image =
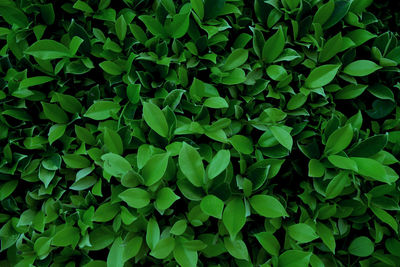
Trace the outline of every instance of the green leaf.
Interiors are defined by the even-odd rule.
[[[63,109],[68,112],[73,113],[80,113],[82,109],[82,106],[80,102],[74,97],[70,95],[62,94],[57,93],[58,102],[59,102],[62,108]]]
[[[114,62],[110,61],[104,61],[100,63],[99,62],[99,66],[107,73],[113,75],[120,75],[125,71],[123,67],[123,66],[120,65]]]
[[[262,51],[262,58],[264,62],[269,63],[273,62],[279,55],[283,52],[285,44],[285,38],[282,27],[280,27],[264,44]]]
[[[158,20],[149,15],[142,15],[138,17],[145,25],[148,30],[155,36],[163,37],[163,38],[167,36],[167,32]]]
[[[353,137],[353,130],[350,124],[346,124],[345,126],[337,129],[328,137],[325,148],[324,153],[328,154],[335,154],[339,152],[344,150],[350,144]]]
[[[51,145],[57,140],[61,138],[64,134],[67,127],[67,125],[63,124],[56,124],[52,126],[51,126],[49,131],[48,138],[49,144]]]
[[[193,185],[199,187],[203,186],[205,172],[203,163],[200,155],[196,149],[184,142],[180,151],[178,161],[180,169],[182,172]]]
[[[100,100],[102,101],[98,101],[91,105],[84,115],[86,117],[90,118],[94,120],[104,120],[109,118],[117,114],[120,109],[120,105],[114,102]]]
[[[203,104],[207,107],[217,109],[228,108],[229,105],[228,104],[224,98],[220,97],[210,97],[205,100]]]
[[[124,191],[118,195],[118,197],[128,204],[131,207],[139,209],[147,206],[150,202],[150,194],[144,190],[139,188],[131,188]]]
[[[157,194],[157,196],[155,202],[155,206],[156,208],[161,210],[165,210],[171,207],[172,204],[176,201],[180,199],[180,197],[176,195],[172,189],[167,187],[163,187]]]
[[[233,70],[227,75],[228,76],[223,77],[221,83],[227,85],[234,85],[243,83],[246,79],[246,75],[242,68],[237,68]]]
[[[111,175],[115,176],[116,177],[121,177],[127,173],[128,171],[132,170],[132,166],[131,165],[126,159],[119,155],[112,153],[108,153],[103,155],[102,154],[101,158],[104,162],[104,170]]]
[[[107,267],[123,267],[124,265],[123,255],[124,253],[124,247],[123,242],[121,237],[117,237],[113,243],[107,257]]]
[[[63,156],[62,157],[66,165],[72,168],[80,169],[85,168],[90,166],[90,161],[86,158],[83,156],[76,154],[66,154]]]
[[[222,67],[224,71],[229,71],[239,67],[245,63],[247,61],[248,57],[248,50],[241,48],[234,50],[227,58],[224,65]]]
[[[142,246],[143,240],[144,239],[140,236],[136,236],[127,242],[125,242],[125,247],[123,251],[123,262],[125,262],[134,257],[138,254]],[[125,249],[125,248],[129,248],[130,249]]]
[[[127,24],[123,15],[121,15],[116,21],[115,25],[115,29],[118,39],[122,41],[125,39],[127,28]]]
[[[224,239],[224,243],[225,247],[229,253],[229,254],[233,256],[234,258],[248,261],[249,260],[249,256],[247,247],[245,243],[241,240],[231,240],[230,238],[226,237]]]
[[[213,19],[220,14],[219,13],[223,10],[223,9],[225,5],[225,0],[204,0],[204,20]]]
[[[173,19],[171,24],[170,26],[169,24],[168,31],[171,37],[176,38],[182,38],[187,32],[189,28],[189,17],[190,13],[186,13],[184,14],[177,14],[173,16]]]
[[[334,10],[335,6],[335,1],[333,0],[329,0],[329,1],[319,7],[316,13],[313,18],[313,23],[318,23],[322,25],[330,18]]]
[[[145,183],[146,186],[150,186],[154,184],[160,180],[164,175],[167,169],[169,156],[169,153],[164,153],[162,154],[156,154],[154,155],[147,161],[142,170],[142,173]]]
[[[358,173],[361,175],[369,177],[378,181],[389,183],[385,167],[380,163],[374,159],[358,157],[351,157],[352,160],[356,162],[358,169]]]
[[[58,105],[54,104],[44,103],[46,102],[41,102],[45,116],[52,121],[61,124],[66,123],[70,120],[69,119],[67,115]]]
[[[232,145],[237,151],[246,155],[251,154],[254,150],[252,140],[245,136],[241,135],[235,135],[230,138],[229,137],[229,141]]]
[[[90,145],[94,145],[96,142],[96,141],[95,137],[91,134],[89,130],[83,127],[76,125],[75,126],[75,133],[76,135],[81,141],[86,143]]]
[[[46,76],[37,76],[35,77],[27,78],[21,81],[19,85],[19,88],[26,88],[34,86],[39,85],[50,82],[50,81],[54,80],[54,78]]]
[[[267,218],[275,218],[288,216],[288,215],[285,209],[279,201],[275,198],[271,196],[265,195],[255,195],[250,198],[250,203],[254,210],[259,214]]]
[[[388,141],[388,136],[386,133],[385,135],[381,134],[382,135],[377,135],[370,137],[365,140],[364,140],[352,148],[349,153],[349,156],[360,157],[368,157],[372,156],[381,151],[384,149]]]
[[[313,177],[322,177],[324,174],[326,169],[322,163],[319,160],[315,159],[311,159],[309,162],[308,167],[309,171],[308,172],[308,176]]]
[[[222,221],[227,230],[231,237],[232,238],[234,239],[243,227],[244,226],[246,221],[245,212],[245,207],[242,199],[238,198],[234,198],[228,202],[227,205],[224,210],[222,217]]]
[[[284,128],[277,126],[271,126],[270,129],[273,135],[278,141],[279,143],[290,151],[291,151],[293,144],[293,139],[289,132],[287,132]]]
[[[325,194],[327,199],[331,199],[336,197],[339,196],[345,187],[346,186],[350,183],[350,180],[347,172],[341,172],[333,178],[329,183],[326,189],[326,193]]]
[[[112,204],[111,202],[108,202],[101,204],[96,210],[93,217],[93,221],[98,222],[107,222],[111,220],[118,214],[120,210],[118,205],[116,204]]]
[[[305,81],[305,86],[309,88],[317,88],[322,87],[330,83],[335,77],[340,67],[340,65],[324,65],[314,69],[309,75]]]
[[[190,250],[186,248],[179,242],[179,243],[175,245],[175,249],[173,252],[174,257],[176,261],[180,266],[185,267],[197,267],[198,257],[197,251],[193,250]]]
[[[49,60],[61,58],[70,56],[70,52],[68,48],[62,44],[53,40],[39,40],[33,44],[25,50],[25,53],[33,56],[39,59],[44,60]]]
[[[335,253],[336,243],[335,238],[333,234],[333,230],[327,227],[325,224],[321,223],[317,223],[317,228],[316,226],[318,236],[319,236],[325,245],[329,248],[332,253]]]
[[[298,267],[309,266],[310,259],[312,255],[312,253],[299,250],[287,250],[279,256],[278,262],[278,266],[281,267]]]
[[[329,17],[323,25],[323,29],[328,29],[334,26],[335,25],[345,17],[348,12],[350,8],[351,4],[352,1],[344,0],[340,0],[336,1],[331,1],[334,2],[334,7],[333,11]]]
[[[157,222],[154,218],[150,218],[147,224],[146,233],[146,242],[148,246],[151,250],[153,250],[159,241],[160,237],[160,230],[159,226]]]
[[[164,259],[166,258],[174,251],[175,247],[175,240],[171,237],[166,237],[168,238],[161,239],[150,253],[150,255],[158,259]]]
[[[340,32],[338,34],[331,38],[325,43],[323,48],[319,54],[319,61],[321,62],[325,62],[332,58],[333,57],[338,53],[342,51],[343,42],[343,38]],[[315,80],[318,79],[317,77]]]
[[[35,241],[34,246],[34,250],[39,258],[39,259],[43,259],[47,257],[51,250],[51,247],[50,247],[52,239],[48,237],[40,237]]]
[[[0,201],[2,201],[12,194],[15,189],[16,189],[18,184],[18,180],[13,180],[6,182],[0,186]]]
[[[349,85],[348,85],[343,88],[335,94],[335,99],[342,100],[349,99],[353,99],[361,95],[365,90],[368,86],[367,85],[357,84],[351,84]]]
[[[337,155],[330,155],[329,157],[328,155],[328,160],[336,167],[343,169],[352,170],[357,172],[359,170],[355,161],[349,158]]]
[[[295,224],[288,227],[287,232],[289,236],[300,243],[308,243],[318,238],[318,236],[315,231],[312,227],[304,223],[298,223],[300,224]]]
[[[204,5],[203,0],[190,0],[191,5],[193,9],[197,15],[200,19],[201,20],[203,20],[204,16]]]
[[[222,149],[217,152],[217,153],[213,158],[207,168],[207,174],[209,179],[213,179],[223,172],[228,166],[230,162],[230,158],[231,156],[229,150],[226,150]]]
[[[109,128],[105,128],[104,135],[104,141],[105,145],[110,152],[120,155],[122,155],[123,151],[123,145],[122,140],[118,133],[114,131]]]
[[[208,215],[220,219],[222,218],[222,213],[224,206],[224,202],[220,199],[217,197],[213,195],[207,195],[201,200],[200,207],[203,212]]]
[[[276,238],[272,233],[268,232],[261,232],[255,235],[255,236],[258,241],[266,251],[270,254],[274,256],[278,256],[279,255],[280,247],[279,241]]]
[[[356,44],[354,45],[359,46],[363,44],[369,40],[376,37],[376,35],[371,33],[370,32],[363,29],[357,29],[353,31],[352,31],[345,35],[349,38]]]
[[[374,244],[368,237],[362,236],[355,238],[350,244],[348,248],[349,253],[356,256],[361,257],[367,257],[371,255],[374,251]]]
[[[66,224],[62,225],[64,226],[58,227],[58,228],[55,234],[52,238],[51,244],[54,246],[63,247],[70,246],[71,244],[73,248],[77,243],[78,243],[80,238],[80,234],[79,229],[70,225]]]
[[[29,22],[28,17],[24,14],[25,13],[16,7],[10,5],[6,5],[7,1],[5,1],[4,1],[2,5],[1,3],[0,14],[6,22],[12,26],[12,25],[16,25],[21,28],[24,28],[28,26]]]
[[[353,76],[360,77],[369,75],[378,70],[382,68],[382,67],[371,61],[367,60],[360,60],[352,62],[343,69],[343,73]]]
[[[394,218],[387,212],[382,209],[379,208],[374,206],[371,206],[370,208],[373,213],[383,222],[390,226],[395,232],[397,235],[399,228],[399,227],[398,223],[395,218]]]
[[[186,231],[187,227],[187,223],[185,219],[183,219],[176,222],[175,222],[170,231],[171,234],[177,235],[181,235]]]
[[[163,112],[162,112],[158,106],[150,102],[144,102],[143,105],[143,117],[145,121],[150,127],[152,129],[158,134],[163,137],[168,137],[169,131],[169,129],[168,124]]]

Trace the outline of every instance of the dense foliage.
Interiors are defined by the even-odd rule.
[[[398,1],[342,0],[74,0],[61,1],[39,0],[0,0],[0,237],[1,241],[0,266],[84,266],[88,267],[157,266],[270,266],[274,267],[367,266],[400,266],[399,205],[400,110],[399,106],[400,10]]]

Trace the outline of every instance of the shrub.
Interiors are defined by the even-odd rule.
[[[398,42],[400,5],[395,1],[350,0],[154,0],[101,0],[75,1],[1,0],[0,5],[0,189],[0,212],[1,266],[177,266],[293,266],[400,266],[398,159],[400,148],[399,78],[400,48]]]

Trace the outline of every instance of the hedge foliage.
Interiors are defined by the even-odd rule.
[[[270,266],[274,267],[367,266],[400,266],[399,211],[399,177],[400,135],[399,81],[400,45],[399,41],[400,9],[398,1],[346,0],[89,0],[0,0],[0,210],[1,266],[84,266],[88,267],[157,266]]]

